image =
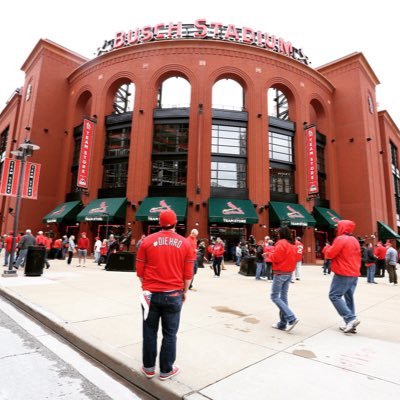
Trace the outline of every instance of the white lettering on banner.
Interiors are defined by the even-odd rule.
[[[174,247],[179,248],[182,246],[183,241],[177,238],[163,237],[159,237],[153,244],[154,247],[161,246],[170,246]]]
[[[256,31],[248,27],[237,27],[233,24],[224,25],[219,22],[215,22],[207,23],[206,19],[197,19],[194,24],[182,24],[181,22],[168,24],[160,23],[153,26],[147,26],[130,30],[128,32],[120,31],[116,33],[114,39],[104,41],[103,45],[97,49],[97,56],[120,48],[127,47],[153,41],[187,39],[200,39],[225,41],[254,46],[285,55],[294,59],[306,65],[311,64],[307,57],[304,53],[302,49],[294,47],[290,42],[264,31]]]
[[[246,223],[246,219],[232,218],[223,218],[223,222],[230,223]]]
[[[46,223],[55,223],[58,221],[55,219],[50,219],[46,220]]]

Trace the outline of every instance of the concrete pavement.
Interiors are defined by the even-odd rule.
[[[57,260],[41,277],[25,277],[20,269],[18,278],[0,278],[0,293],[71,342],[133,383],[154,396],[163,400],[184,398],[188,400],[284,399],[293,397],[307,400],[400,398],[400,287],[386,284],[387,278],[377,279],[378,285],[366,284],[366,278],[361,278],[356,292],[356,305],[361,323],[356,334],[342,334],[337,327],[341,322],[327,296],[331,277],[322,275],[321,266],[307,265],[302,266],[302,279],[291,285],[289,295],[290,304],[301,322],[289,333],[272,329],[271,324],[277,321],[278,310],[269,299],[271,283],[238,274],[238,267],[228,264],[220,279],[214,279],[212,270],[207,267],[199,270],[194,282],[195,291],[190,292],[183,309],[178,340],[177,362],[183,372],[169,381],[149,380],[140,373],[141,361],[141,311],[139,301],[140,285],[135,273],[127,272],[105,271],[90,261],[86,268],[78,268]]]

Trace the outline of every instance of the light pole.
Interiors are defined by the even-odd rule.
[[[26,139],[19,147],[18,150],[12,151],[11,150],[11,154],[15,155],[17,160],[21,160],[21,167],[19,176],[18,181],[16,201],[14,220],[13,227],[13,236],[11,246],[8,269],[3,272],[2,277],[17,277],[17,272],[13,268],[14,258],[16,246],[16,242],[18,227],[20,207],[22,196],[22,188],[23,186],[26,158],[33,155],[33,151],[41,149],[38,145],[33,144],[31,141]]]

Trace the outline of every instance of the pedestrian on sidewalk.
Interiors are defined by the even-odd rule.
[[[388,273],[389,277],[389,284],[397,285],[398,281],[396,269],[398,258],[398,254],[397,252],[393,247],[392,243],[389,239],[386,243],[386,257],[385,255],[386,263],[386,269]]]
[[[275,250],[275,248],[273,240],[269,239],[268,238],[267,245],[264,241],[263,254],[266,267],[266,274],[267,280],[272,280],[273,278],[272,265],[271,255]]]
[[[297,248],[294,243],[289,226],[284,226],[279,229],[279,239],[275,246],[275,251],[269,255],[272,262],[272,267],[274,275],[272,284],[271,299],[277,306],[280,311],[280,321],[277,323],[271,326],[276,329],[288,331],[292,330],[299,321],[292,310],[288,307],[288,292],[292,274],[296,266],[297,258]]]
[[[375,282],[376,260],[377,260],[376,256],[374,254],[373,248],[373,244],[369,243],[367,246],[366,256],[366,260],[365,265],[367,269],[367,282],[370,283],[377,284],[377,282]]]
[[[256,248],[256,270],[255,279],[258,280],[265,280],[265,265],[263,253],[263,246],[264,242],[260,239]]]
[[[14,232],[10,231],[6,238],[5,239],[5,252],[4,265],[2,266],[8,266],[9,262],[10,254],[11,254],[12,242],[14,238]],[[16,237],[15,240],[15,250],[18,244],[18,237]],[[13,261],[15,262],[15,258]]]
[[[303,259],[304,245],[303,245],[301,237],[296,237],[295,242],[295,244],[297,248],[297,255],[295,271],[294,271],[291,282],[294,283],[294,277],[296,280],[300,280],[300,271]]]
[[[31,246],[35,246],[36,244],[36,240],[32,233],[30,229],[27,229],[21,239],[18,243],[18,247],[19,251],[18,256],[15,262],[15,267],[17,270],[20,266],[24,266],[26,261],[26,256],[28,251],[28,247]]]
[[[197,250],[198,252],[197,245],[197,238],[199,233],[197,229],[192,229],[190,234],[187,238],[188,241],[193,251],[193,256],[195,260],[193,266],[194,267],[192,280],[189,286],[189,290],[193,290],[197,291],[193,288],[194,275],[197,274],[198,265],[197,258]]]
[[[45,236],[43,233],[43,231],[38,231],[37,235],[36,236],[36,245],[44,247],[45,251],[44,252],[44,265],[45,263],[47,270],[50,266],[50,265],[48,261],[48,255],[49,245],[51,248],[50,238],[47,237],[47,232]]]
[[[386,247],[384,246],[383,245],[381,241],[379,241],[376,246],[374,253],[377,258],[376,265],[376,275],[380,277],[384,277],[385,265]]]
[[[213,257],[213,264],[212,264],[214,271],[214,277],[220,277],[221,269],[221,265],[225,251],[222,239],[219,237],[217,237],[215,244],[213,247],[212,251]]]
[[[334,273],[330,287],[329,298],[338,313],[344,319],[345,325],[339,327],[345,333],[355,332],[355,328],[359,325],[360,321],[357,319],[355,310],[354,295],[360,273],[361,257],[361,249],[359,241],[353,235],[355,227],[355,222],[348,220],[342,220],[338,222],[337,235],[330,248],[326,250],[325,256],[331,260],[331,269]]]
[[[78,240],[77,246],[78,258],[78,267],[85,267],[86,265],[86,259],[88,251],[90,244],[89,240],[86,235],[86,232],[82,232],[81,236]]]
[[[72,235],[69,237],[68,246],[68,255],[67,264],[70,265],[72,260],[73,255],[76,251],[75,237],[76,236]]]
[[[325,252],[326,254],[327,249],[331,248],[329,247],[331,246],[329,241],[328,240],[325,244],[324,248],[322,249],[322,253],[324,256],[323,269],[323,273],[324,275],[331,274],[331,260],[327,258]]]
[[[102,242],[100,239],[100,237],[96,237],[95,239],[94,250],[94,261],[95,263],[99,263],[101,252]]]
[[[187,239],[175,232],[175,227],[177,220],[175,212],[171,210],[163,210],[159,216],[160,231],[146,237],[139,248],[136,260],[136,270],[142,286],[143,294],[143,346],[142,355],[143,361],[142,372],[146,377],[151,378],[155,376],[155,372],[157,353],[157,336],[160,319],[161,321],[163,338],[159,356],[160,379],[165,380],[177,375],[180,371],[179,367],[174,364],[176,357],[176,345],[182,305],[186,298],[188,288],[192,279],[194,258],[193,251]]]

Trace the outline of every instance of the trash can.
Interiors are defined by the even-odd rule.
[[[246,257],[243,257],[241,261],[239,274],[240,274],[247,276],[255,276],[256,272],[256,257],[254,256],[250,256]]]
[[[110,271],[136,271],[135,263],[136,257],[136,253],[132,252],[119,252],[115,253],[111,253],[108,262],[105,267],[105,270]]]
[[[28,246],[28,249],[26,257],[25,270],[25,276],[41,276],[43,272],[46,249],[44,246]]]

